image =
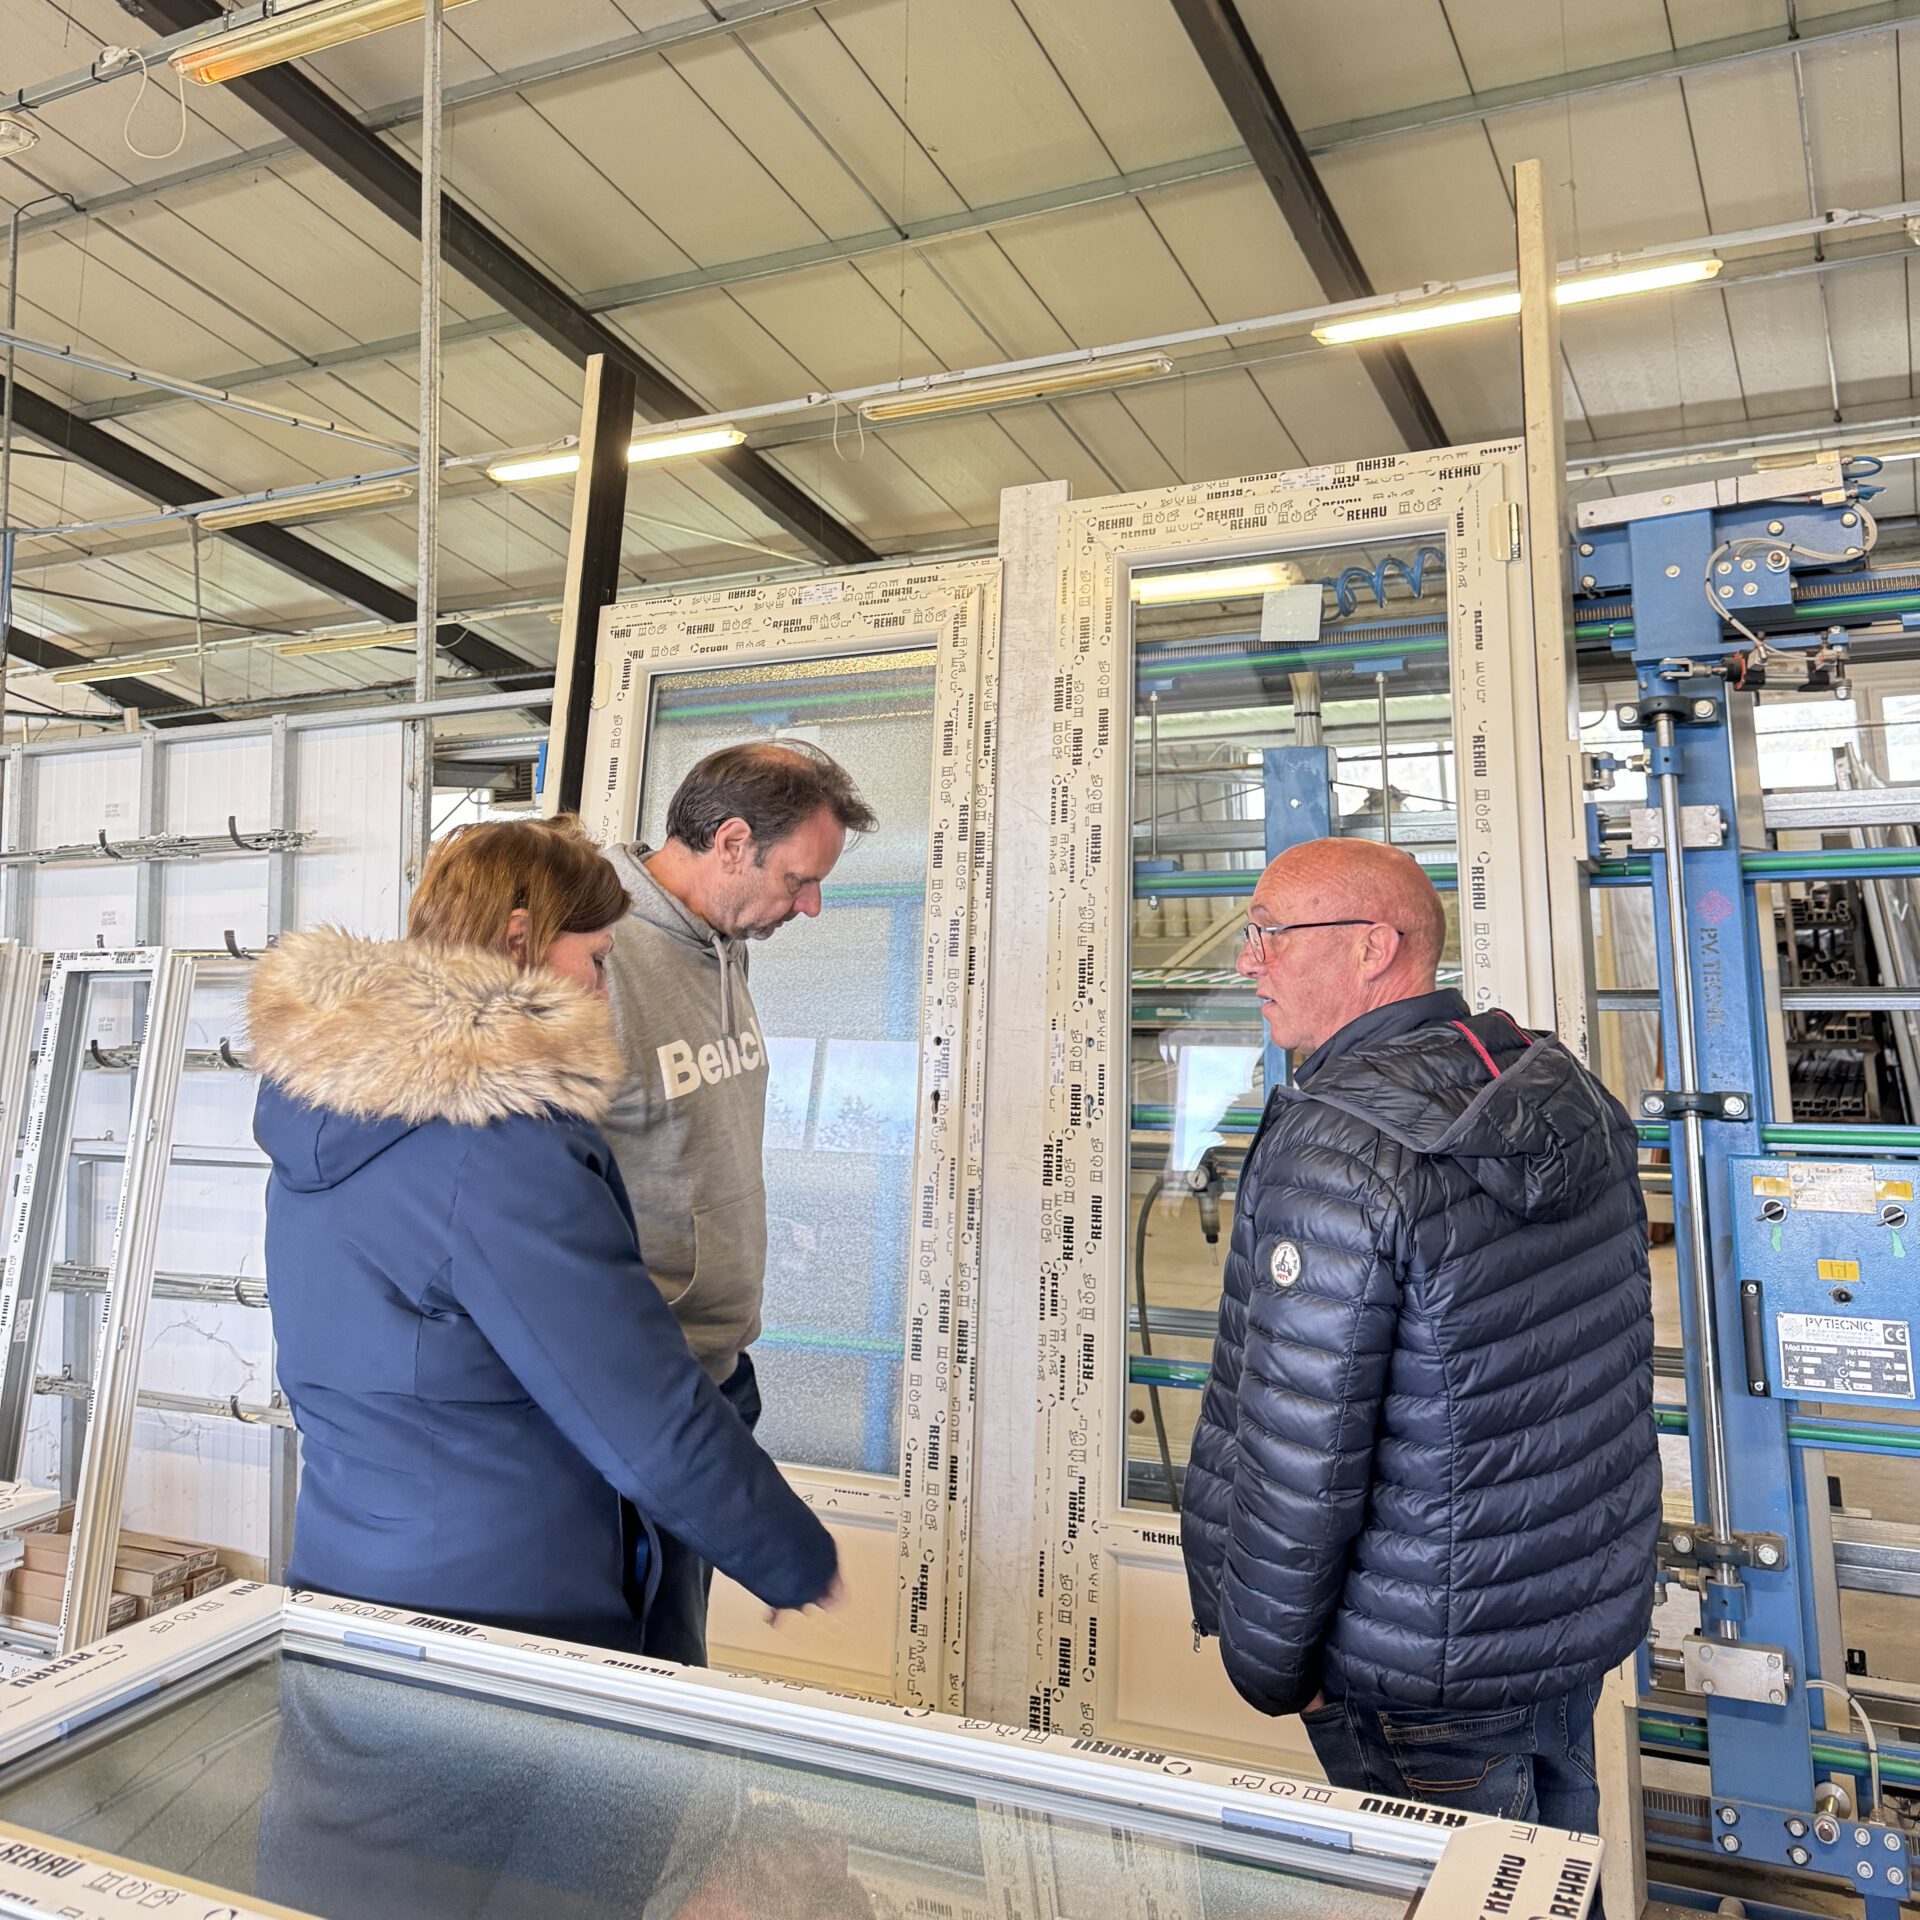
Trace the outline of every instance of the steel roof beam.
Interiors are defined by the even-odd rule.
[[[653,417],[670,419],[704,412],[703,406],[450,195],[443,195],[443,257],[455,269],[580,368],[597,352],[633,374],[640,409]],[[421,180],[417,167],[306,76],[287,64],[227,83],[229,89],[396,224],[418,236]],[[777,525],[830,563],[858,565],[877,557],[867,545],[756,451],[740,446],[712,458],[710,468]],[[175,32],[222,17],[215,0],[119,0],[124,9],[152,25]]]
[[[47,671],[91,664],[88,657],[14,624],[7,627],[6,652],[13,659]],[[90,690],[117,708],[134,708],[151,715],[191,711],[191,704],[150,681],[131,679],[113,682],[113,690],[103,685]],[[47,717],[56,719],[62,716],[51,714]]]
[[[12,396],[15,429],[64,452],[80,465],[142,497],[165,506],[183,507],[208,499],[208,486],[74,414],[39,392],[16,384]],[[410,625],[416,617],[413,598],[276,525],[224,529],[219,535],[306,585],[394,625]],[[475,632],[463,628],[447,631],[444,650],[480,674],[522,672],[527,664]]]
[[[1333,302],[1371,297],[1374,288],[1232,0],[1173,0],[1174,10],[1324,293]],[[1408,448],[1417,450],[1448,445],[1445,429],[1403,350],[1393,344],[1360,349],[1359,359]]]

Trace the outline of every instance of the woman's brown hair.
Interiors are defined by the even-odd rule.
[[[410,907],[408,937],[439,946],[469,946],[505,951],[511,913],[523,908],[528,914],[527,963],[537,965],[562,934],[596,932],[622,919],[632,904],[614,868],[571,815],[542,820],[481,822],[458,828],[433,846]]]

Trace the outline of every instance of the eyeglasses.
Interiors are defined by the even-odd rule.
[[[1266,939],[1296,931],[1349,926],[1388,925],[1363,918],[1353,918],[1317,922],[1270,925],[1248,921],[1243,934],[1243,945],[1264,959]]]

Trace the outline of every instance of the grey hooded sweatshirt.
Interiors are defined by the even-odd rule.
[[[644,864],[652,849],[637,844],[606,852],[632,897],[633,911],[618,925],[607,968],[610,996],[629,1077],[602,1126],[629,1192],[645,1266],[675,1314],[693,1352],[716,1382],[724,1382],[759,1332],[767,1244],[762,1155],[768,1073],[764,1039],[749,995],[744,943],[724,938],[655,881]]]

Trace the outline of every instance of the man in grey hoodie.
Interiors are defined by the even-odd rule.
[[[746,945],[822,908],[821,888],[852,833],[871,831],[877,820],[844,770],[824,752],[800,741],[727,746],[702,759],[686,776],[669,805],[661,848],[637,844],[607,851],[632,897],[632,912],[619,924],[607,963],[609,991],[630,1078],[603,1125],[632,1202],[642,1256],[698,1358],[751,1429],[761,1402],[747,1349],[759,1333],[767,1237],[762,1155],[768,1072],[765,1041],[748,989]],[[659,1580],[644,1630],[647,1653],[704,1666],[710,1567],[681,1542],[663,1535]]]

